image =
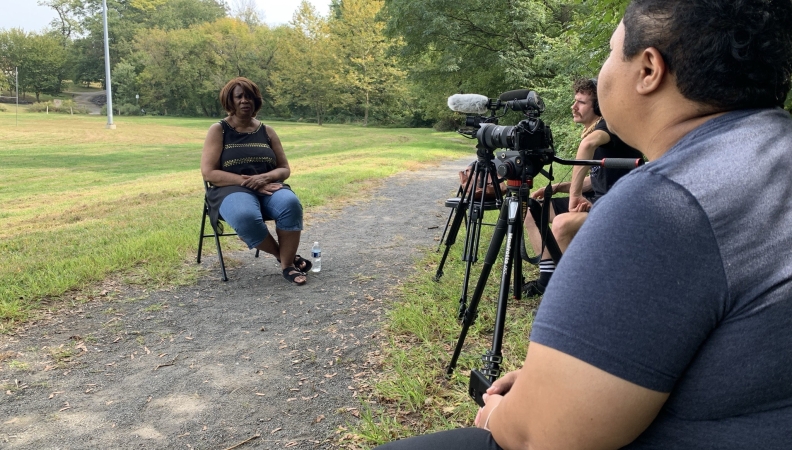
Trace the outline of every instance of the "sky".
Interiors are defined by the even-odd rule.
[[[28,32],[38,32],[43,30],[57,15],[51,8],[38,5],[38,0],[0,0],[0,29],[21,28]],[[302,0],[256,0],[259,12],[263,14],[265,22],[271,25],[276,25],[288,22]],[[320,14],[326,16],[329,10],[330,0],[309,0]],[[234,0],[227,0],[228,4],[233,4]]]

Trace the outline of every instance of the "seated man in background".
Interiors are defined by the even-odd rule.
[[[547,289],[532,326],[524,367],[497,380],[488,390],[474,428],[463,428],[387,444],[380,450],[507,449],[792,449],[792,270],[792,117],[782,107],[791,87],[792,72],[792,2],[788,0],[740,1],[731,0],[632,0],[611,39],[611,53],[601,69],[598,89],[601,109],[612,130],[628,144],[642,151],[650,162],[626,175],[596,206],[569,247]],[[761,195],[750,187],[761,182]]]
[[[600,167],[574,166],[572,172],[572,181],[553,184],[552,189],[553,193],[569,193],[569,197],[552,198],[549,207],[549,223],[553,223],[552,232],[561,252],[565,252],[572,239],[583,224],[594,201],[604,196],[617,180],[630,171],[623,169],[605,169]],[[582,78],[574,82],[575,100],[571,108],[574,122],[584,126],[576,159],[583,160],[610,158],[643,158],[641,153],[623,142],[613,133],[609,131],[606,122],[602,117],[599,107],[596,79]],[[548,251],[544,250],[539,264],[540,274],[539,278],[523,284],[523,293],[527,296],[541,295],[547,286],[556,266]],[[532,214],[526,214],[525,229],[535,254],[542,252],[542,237]],[[544,200],[545,187],[533,192],[531,196],[536,200]],[[587,176],[590,169],[591,175]]]

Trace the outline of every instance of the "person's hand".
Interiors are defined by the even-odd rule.
[[[281,189],[284,185],[281,183],[269,183],[258,189],[257,190],[259,193],[267,195],[272,195],[272,193],[276,191]]]
[[[241,175],[243,179],[241,186],[249,188],[254,190],[258,190],[268,184],[276,180],[271,180],[269,175],[267,173],[250,176],[246,175]]]
[[[574,196],[576,197],[569,196],[569,212],[587,212],[591,209],[592,204],[582,196]]]
[[[545,188],[540,188],[531,193],[530,197],[536,200],[541,200],[544,198],[544,194]]]
[[[489,419],[491,414],[503,399],[503,395],[491,395],[484,393],[483,398],[485,404],[484,408],[480,408],[474,422],[477,427],[489,431]]]
[[[507,373],[500,378],[494,381],[491,386],[487,389],[486,394],[493,395],[506,395],[510,390],[518,376],[520,370],[518,369]]]

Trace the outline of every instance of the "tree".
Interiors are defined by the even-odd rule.
[[[137,77],[135,66],[126,60],[121,60],[114,68],[112,72],[113,92],[114,99],[120,104],[135,104],[137,100],[135,96],[138,92]]]
[[[111,67],[123,59],[129,60],[134,49],[133,43],[136,35],[140,32],[154,28],[170,30],[184,28],[201,23],[213,21],[226,15],[225,5],[222,0],[107,0],[108,16],[108,27]],[[79,27],[72,27],[72,32],[79,31],[79,37],[75,42],[75,52],[72,57],[74,64],[72,78],[78,82],[92,82],[104,79],[103,35],[102,0],[46,0],[42,3],[56,10],[63,29],[70,24],[79,24]]]
[[[17,67],[19,72],[19,87],[23,94],[27,92],[34,92],[38,102],[41,93],[48,93],[55,94],[60,92],[62,76],[66,62],[66,51],[58,37],[46,34],[27,33],[19,29],[13,29],[8,31],[0,32],[0,66],[5,74],[13,73]]]
[[[377,17],[384,4],[384,0],[342,0],[335,4],[335,12],[330,21],[331,31],[337,42],[336,47],[340,52],[339,56],[341,76],[341,80],[349,89],[356,105],[362,105],[364,126],[368,124],[371,106],[383,106],[390,109],[395,103],[394,99],[406,97],[405,72],[398,67],[397,61],[392,54],[400,41],[386,38],[384,33],[385,23]]]
[[[445,98],[454,93],[471,92],[492,96],[515,87],[508,82],[506,72],[509,61],[503,57],[504,50],[522,43],[524,39],[512,25],[514,11],[510,0],[494,0],[486,3],[475,0],[386,0],[386,11],[388,18],[388,34],[394,38],[400,37],[405,44],[400,48],[399,56],[409,72],[425,114],[431,117],[438,118],[452,115],[445,105]]]
[[[211,50],[212,37],[197,27],[187,29],[167,30],[154,29],[146,33],[141,33],[135,43],[136,55],[143,67],[138,80],[142,97],[146,99],[142,104],[146,109],[179,114],[193,115],[201,113],[208,115],[215,115],[217,108],[217,74],[219,70],[220,60]]]
[[[81,33],[82,27],[78,18],[83,2],[80,0],[41,0],[37,2],[41,6],[48,6],[56,11],[58,17],[51,22],[51,26],[55,29],[59,31],[64,38],[69,39],[75,34]]]
[[[315,116],[318,124],[322,125],[326,116],[331,108],[347,104],[350,100],[349,96],[343,92],[336,69],[338,63],[337,56],[337,49],[329,35],[327,21],[318,15],[309,2],[303,0],[285,33],[282,48],[282,55],[277,72],[273,73],[270,93],[275,96],[277,104],[283,105],[307,107]]]
[[[252,28],[263,24],[263,13],[260,12],[254,0],[234,0],[231,9],[232,16],[242,21]]]

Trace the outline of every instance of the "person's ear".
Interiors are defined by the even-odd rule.
[[[660,52],[655,47],[648,47],[640,55],[638,59],[640,64],[640,76],[638,82],[637,89],[638,93],[645,95],[654,92],[659,89],[667,73],[667,66]]]

